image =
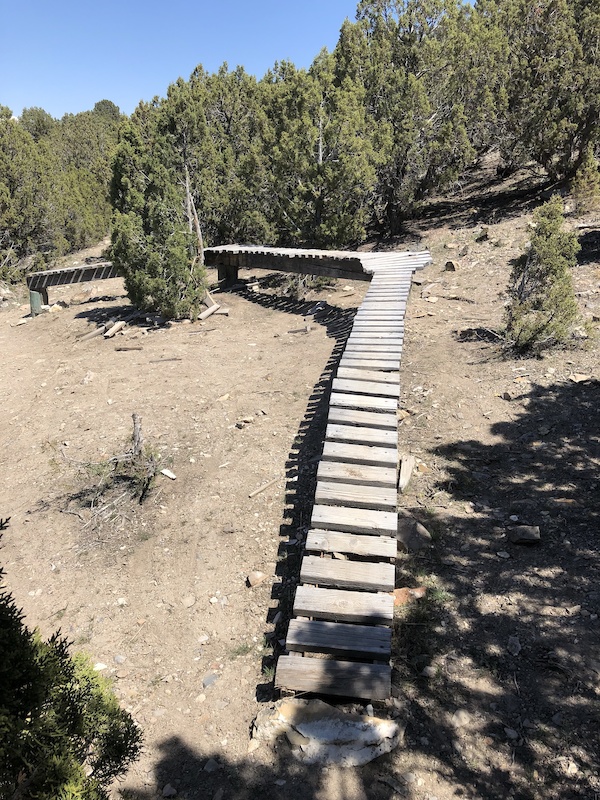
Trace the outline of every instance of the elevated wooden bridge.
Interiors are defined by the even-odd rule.
[[[391,642],[398,518],[397,491],[399,462],[397,409],[400,392],[399,368],[404,336],[404,315],[414,272],[432,262],[428,252],[362,253],[280,249],[236,246],[207,250],[207,263],[219,268],[219,277],[226,284],[237,283],[239,267],[265,268],[372,282],[357,313],[332,386],[324,447],[318,468],[316,495],[286,642],[287,653],[279,658],[275,679],[276,686],[286,690],[382,700],[391,694]]]

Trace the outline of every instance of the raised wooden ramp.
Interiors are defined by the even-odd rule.
[[[429,253],[372,255],[349,254],[373,274],[369,289],[356,317],[333,383],[323,453],[318,468],[315,501],[286,642],[287,653],[279,658],[274,685],[285,690],[371,699],[386,699],[391,693],[391,631],[393,616],[397,522],[398,438],[397,409],[400,392],[399,369],[404,333],[404,313],[414,271],[430,263]],[[246,248],[237,252],[246,259],[251,255]]]

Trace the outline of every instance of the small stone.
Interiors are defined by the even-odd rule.
[[[220,769],[219,763],[214,759],[210,758],[206,763],[203,768],[205,772],[211,773],[216,771]]]
[[[247,582],[250,587],[254,587],[259,585],[267,579],[267,575],[261,571],[256,570],[250,573],[247,577]]]
[[[421,675],[428,678],[432,678],[435,677],[436,673],[436,669],[432,666],[427,666],[422,670]]]
[[[510,558],[510,554],[508,552],[504,551],[499,551],[498,553],[497,551],[497,556],[503,559],[508,559]]]
[[[372,717],[374,716],[374,709],[372,704],[368,704],[365,708],[365,712],[367,716]]]
[[[202,681],[203,688],[208,688],[214,684],[219,678],[218,674],[214,673],[210,673],[205,675]]]
[[[459,709],[453,713],[452,720],[451,719],[452,725],[456,728],[460,728],[466,726],[470,722],[471,718],[469,713],[464,709]]]
[[[212,596],[211,598],[210,596],[209,602],[213,605],[218,604],[219,600],[218,597],[214,596]]]
[[[162,796],[165,797],[174,797],[178,794],[177,789],[175,789],[170,783],[165,785],[162,791]]]
[[[225,791],[223,787],[219,787],[213,796],[212,800],[223,800],[224,795],[224,791]]]
[[[206,701],[206,695],[202,693],[197,696],[196,695],[195,702],[199,704],[200,704]]]
[[[512,544],[530,545],[535,544],[540,542],[541,538],[540,530],[539,526],[519,525],[508,530],[508,537]]]
[[[199,644],[203,645],[209,643],[210,639],[209,635],[205,633],[201,633],[197,640]]]
[[[161,469],[161,474],[168,478],[172,480],[176,480],[176,476],[171,470],[167,469],[163,469],[162,471]]]
[[[522,647],[519,638],[515,636],[510,636],[508,640],[507,650],[510,654],[514,656],[518,656],[521,651]]]
[[[127,660],[126,656],[119,654],[114,656],[114,659],[113,659],[116,664],[123,664]]]
[[[98,662],[94,664],[94,671],[101,671],[107,669],[107,665],[101,662]]]
[[[182,597],[181,601],[182,605],[186,608],[191,608],[196,602],[196,597],[192,594]]]
[[[511,401],[512,399],[512,397],[510,393],[508,392],[504,392],[502,395],[502,399],[506,400],[507,401]]]
[[[260,742],[256,739],[251,739],[248,745],[247,752],[250,754],[256,751],[260,746]]]
[[[519,738],[519,734],[516,730],[511,728],[505,727],[504,730],[506,735],[509,740],[516,740]]]
[[[117,606],[124,607],[128,605],[128,601],[127,598],[123,597],[117,599]]]
[[[552,722],[556,725],[562,725],[563,720],[563,716],[562,713],[558,712],[552,716]]]
[[[274,782],[274,784],[277,786],[281,787],[285,785],[287,781],[283,779],[279,779]]]

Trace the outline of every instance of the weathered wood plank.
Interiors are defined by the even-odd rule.
[[[396,413],[392,413],[388,414],[380,412],[363,411],[336,407],[330,407],[328,419],[329,424],[354,425],[364,427],[382,428],[388,430],[397,431],[397,418]]]
[[[386,361],[382,360],[374,359],[369,360],[358,357],[351,356],[351,354],[343,355],[340,363],[340,367],[346,367],[358,370],[371,370],[375,369],[380,370],[398,371],[400,364],[399,360],[390,360]]]
[[[333,392],[330,397],[330,406],[335,406],[365,410],[395,411],[397,407],[397,400],[393,398],[388,398],[355,394]]]
[[[368,485],[378,487],[396,488],[397,478],[396,468],[343,463],[331,461],[321,461],[318,467],[317,476],[318,480],[330,482],[337,482]]]
[[[322,460],[327,461],[338,461],[350,464],[360,464],[396,468],[398,463],[398,452],[397,448],[343,443],[331,441],[325,441],[322,456]]]
[[[317,484],[315,496],[315,503],[322,505],[330,505],[389,511],[396,509],[397,497],[396,489],[322,481]]]
[[[340,378],[335,378],[332,383],[332,389],[336,392],[345,392],[358,394],[371,395],[382,397],[393,397],[398,398],[400,393],[399,384],[396,385],[382,382],[351,380]]]
[[[416,462],[415,456],[408,454],[402,454],[401,463],[398,486],[399,491],[402,492],[407,488],[413,473]]]
[[[374,370],[356,369],[339,366],[337,373],[338,378],[355,380],[381,382],[395,385],[399,383],[399,374],[396,372]]]
[[[275,681],[276,687],[298,691],[375,700],[388,698],[391,691],[391,668],[387,665],[319,659],[307,657],[281,656],[278,662]]]
[[[286,648],[291,651],[324,653],[340,657],[379,659],[389,659],[391,652],[391,632],[389,628],[378,626],[356,625],[298,618],[290,621],[286,639]]]
[[[403,344],[373,344],[355,343],[351,341],[346,345],[345,352],[360,353],[360,352],[371,353],[387,353],[399,357],[403,348]]]
[[[381,562],[377,563],[333,559],[307,555],[303,558],[300,573],[300,581],[305,584],[312,584],[322,586],[327,586],[339,589],[352,589],[368,591],[393,591],[395,580],[395,569],[393,564]]]
[[[340,553],[365,557],[395,559],[397,552],[397,542],[395,538],[382,535],[375,536],[314,529],[308,532],[305,547],[306,552]],[[375,487],[368,487],[372,492]]]
[[[352,533],[360,533],[368,535],[381,535],[393,536],[397,533],[398,521],[396,512],[370,510],[335,506],[314,505],[311,520],[311,527],[319,529]]]
[[[333,621],[350,622],[375,625],[379,624],[391,625],[393,620],[393,595],[382,593],[378,594],[345,590],[331,589],[299,585],[296,590],[293,611],[294,616],[303,616]]]
[[[327,427],[325,436],[325,440],[382,447],[396,448],[398,442],[397,431],[393,430],[369,427],[364,427],[353,425],[341,425],[329,423]]]

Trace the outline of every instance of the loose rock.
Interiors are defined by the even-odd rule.
[[[344,767],[358,766],[369,762],[383,754],[390,752],[402,742],[404,730],[394,721],[374,717],[364,717],[354,713],[346,713],[319,700],[308,700],[293,699],[279,701],[275,706],[261,711],[254,722],[253,738],[262,741],[274,742],[284,735],[292,746],[295,757],[304,764],[338,765]]]
[[[247,582],[250,587],[254,587],[259,585],[267,579],[267,575],[261,571],[256,570],[250,573],[247,577]]]
[[[514,544],[527,545],[531,545],[539,543],[541,539],[540,529],[539,526],[520,525],[509,529],[508,532],[508,539]]]

